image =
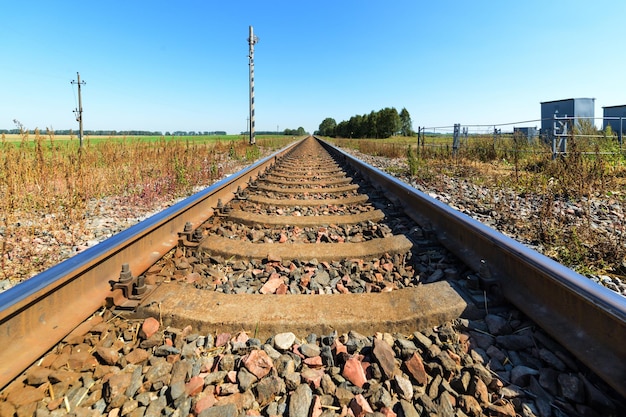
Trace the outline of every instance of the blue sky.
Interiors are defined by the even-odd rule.
[[[76,87],[70,84],[78,71],[86,84],[82,90],[85,129],[226,131],[235,134],[245,130],[248,111],[248,25],[252,25],[260,40],[255,49],[256,130],[270,130],[303,127],[312,133],[327,116],[339,121],[385,107],[408,108],[415,127],[461,124],[495,124],[540,118],[540,102],[575,97],[596,97],[595,117],[602,116],[602,106],[626,104],[624,31],[626,4],[623,0],[605,1],[556,0],[494,1],[411,0],[393,1],[172,1],[64,1],[0,1],[0,128],[14,129],[13,118],[28,128],[75,129]]]

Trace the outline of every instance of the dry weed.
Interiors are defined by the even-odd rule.
[[[47,130],[44,135],[37,131],[32,139],[26,130],[22,130],[21,142],[7,142],[3,136],[0,149],[0,280],[8,279],[13,285],[61,261],[65,256],[58,247],[77,246],[87,233],[85,224],[88,216],[88,204],[98,199],[115,196],[122,205],[138,207],[157,207],[165,202],[192,194],[195,186],[208,185],[222,177],[236,160],[241,167],[262,155],[259,146],[269,145],[274,148],[287,142],[279,140],[267,143],[260,139],[257,146],[250,147],[245,140],[228,141],[192,142],[182,139],[147,141],[139,138],[111,139],[92,143],[88,138],[81,150],[74,141],[56,141],[53,131]]]

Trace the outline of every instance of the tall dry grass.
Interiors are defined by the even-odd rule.
[[[409,146],[397,138],[390,140],[336,140],[343,146],[351,147],[368,154],[393,158],[404,158],[406,174],[426,188],[439,190],[453,177],[485,188],[485,200],[481,202],[499,215],[497,222],[509,232],[521,236],[527,241],[544,249],[544,253],[586,275],[609,274],[626,280],[626,218],[611,223],[602,231],[597,228],[598,219],[593,207],[616,205],[622,206],[626,201],[626,160],[614,135],[588,129],[578,132],[585,136],[569,137],[567,154],[553,158],[550,146],[539,140],[529,141],[524,136],[471,136],[454,154],[451,137],[446,144],[439,143],[435,146],[418,147],[415,138]],[[532,205],[533,213],[523,217],[517,211],[518,207]],[[568,208],[575,208],[575,215],[568,214]],[[463,187],[459,186],[458,193],[462,197]]]
[[[18,282],[59,262],[64,255],[58,251],[42,250],[41,246],[53,242],[60,246],[76,246],[84,237],[86,220],[93,214],[88,212],[89,205],[101,198],[115,197],[120,204],[131,207],[157,207],[164,202],[192,194],[196,186],[210,184],[219,179],[237,162],[241,166],[252,162],[262,154],[261,147],[268,145],[274,149],[287,143],[276,139],[266,143],[260,138],[255,146],[250,146],[245,139],[233,141],[193,142],[182,139],[161,139],[155,142],[136,138],[104,140],[92,144],[88,138],[79,150],[76,141],[57,141],[53,131],[38,132],[31,136],[23,129],[20,141],[7,141],[3,134],[0,144],[0,280],[7,279],[13,283]]]

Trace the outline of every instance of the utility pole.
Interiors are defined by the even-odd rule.
[[[253,34],[253,27],[249,25],[249,36],[248,40],[249,46],[249,91],[250,117],[250,126],[249,133],[250,135],[249,142],[251,145],[255,144],[255,131],[254,108],[254,45],[259,41],[258,37]]]
[[[86,85],[85,80],[81,82],[79,73],[77,72],[77,81],[71,81],[71,84],[78,84],[78,108],[73,111],[76,115],[76,119],[79,123],[79,145],[81,149],[83,145],[83,121],[82,114],[83,110],[82,108],[81,85]]]

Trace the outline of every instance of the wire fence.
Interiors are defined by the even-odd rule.
[[[568,145],[575,145],[578,152],[585,154],[623,154],[623,135],[626,130],[626,117],[583,117],[559,116],[555,114],[553,118],[527,120],[507,123],[491,124],[455,124],[447,126],[419,127],[417,133],[418,149],[455,154],[470,147],[480,145],[490,145],[495,149],[502,149],[509,152],[551,153],[553,158],[568,152]],[[603,128],[595,127],[599,120]]]

